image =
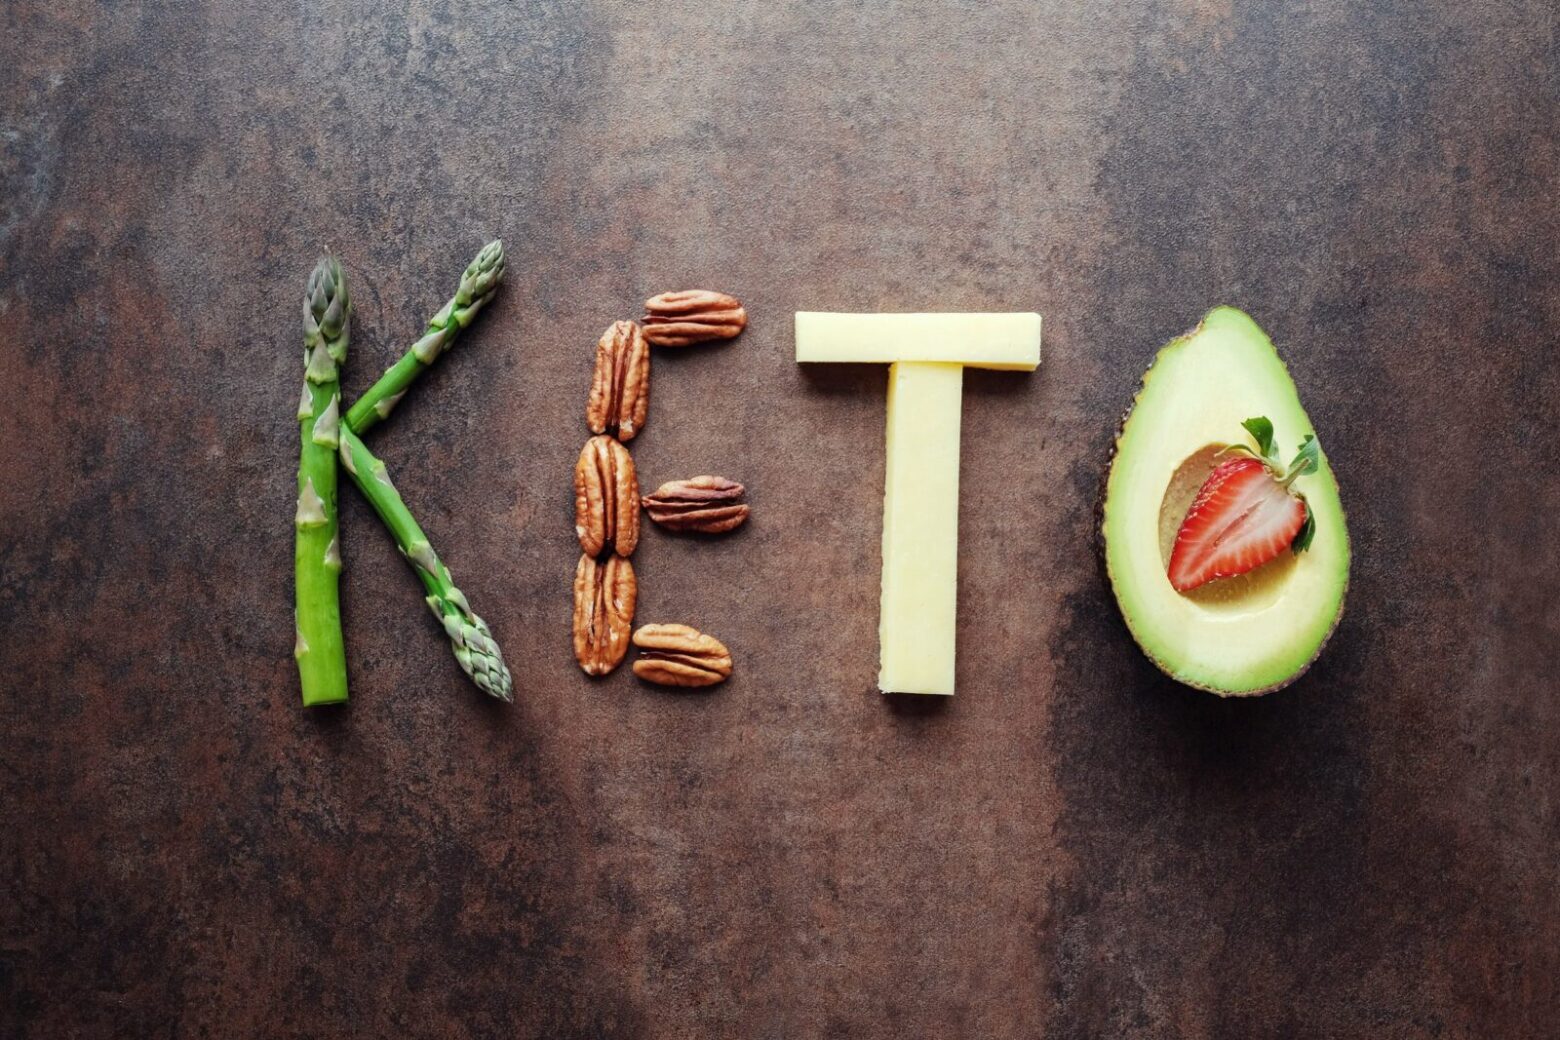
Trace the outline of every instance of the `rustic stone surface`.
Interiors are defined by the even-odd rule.
[[[1024,4],[660,4],[122,4],[14,2],[0,10],[0,444],[0,869],[0,1034],[10,1037],[1033,1037],[1549,1037],[1560,1005],[1560,712],[1552,663],[1560,640],[1560,468],[1549,445],[1560,422],[1560,158],[1555,21],[1551,2]],[[1133,649],[1095,567],[1090,511],[1115,421],[1155,348],[1221,301],[1248,308],[1280,343],[1342,480],[1357,557],[1347,616],[1322,661],[1295,687],[1257,703],[1225,703],[1170,685]],[[300,709],[292,650],[290,554],[301,289],[319,248],[339,251],[359,308],[344,386],[354,395],[416,334],[478,246],[503,236],[510,270],[498,300],[372,440],[510,659],[535,663],[510,709],[472,691],[421,604],[418,585],[361,501],[344,491],[344,596],[353,701],[342,711]],[[953,701],[884,700],[874,691],[880,478],[839,482],[883,431],[882,369],[795,366],[789,322],[795,309],[1039,309],[1047,319],[1039,374],[967,374],[961,588],[963,661]],[[657,356],[655,419],[632,446],[647,487],[688,472],[739,472],[753,491],[755,520],[719,543],[646,535],[640,619],[710,625],[743,662],[731,681],[698,698],[580,675],[569,650],[572,468],[599,330],[667,285],[714,285],[741,298],[752,319],[740,340]],[[1015,516],[1042,533],[1039,552],[1013,556]]]

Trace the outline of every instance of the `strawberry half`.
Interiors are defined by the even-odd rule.
[[[1217,465],[1202,485],[1178,531],[1168,566],[1168,578],[1176,591],[1187,592],[1213,580],[1247,573],[1278,557],[1287,547],[1299,552],[1307,548],[1315,528],[1305,498],[1289,489],[1295,479],[1318,468],[1320,446],[1308,435],[1286,474],[1276,471],[1272,424],[1264,418],[1253,418],[1243,424],[1256,440],[1260,454],[1240,444],[1225,450],[1242,453]]]

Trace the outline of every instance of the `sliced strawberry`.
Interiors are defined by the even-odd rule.
[[[1186,592],[1215,579],[1244,574],[1268,562],[1290,547],[1306,521],[1307,504],[1281,484],[1267,464],[1256,458],[1247,456],[1228,459],[1214,468],[1199,491],[1178,532],[1168,567],[1168,577],[1176,591]]]

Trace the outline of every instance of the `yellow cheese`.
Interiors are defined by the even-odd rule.
[[[986,368],[1033,371],[1040,361],[1041,317],[1036,313],[913,313],[895,314],[796,312],[795,321],[797,362],[897,363],[906,361],[955,363]]]
[[[890,363],[880,636],[880,688],[887,693],[954,694],[957,581],[957,537],[962,370],[964,366],[1030,371],[1040,362],[1041,317],[1036,313],[898,314],[799,312],[795,315],[796,355],[798,362]]]
[[[954,694],[961,399],[962,365],[910,362],[891,365],[889,381],[880,640],[881,648],[879,686],[885,693]]]

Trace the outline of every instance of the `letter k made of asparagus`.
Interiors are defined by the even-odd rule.
[[[322,257],[310,277],[304,300],[305,381],[298,411],[301,441],[295,547],[297,658],[305,706],[344,702],[348,695],[338,593],[341,564],[337,502],[337,461],[374,509],[425,588],[425,601],[447,635],[458,663],[481,691],[506,702],[513,699],[512,679],[489,627],[471,608],[390,479],[387,468],[363,443],[360,435],[386,417],[420,375],[448,348],[494,296],[505,270],[502,242],[489,242],[464,271],[455,295],[433,316],[422,336],[349,409],[340,407],[339,370],[346,357],[351,308],[345,275],[337,260]]]

